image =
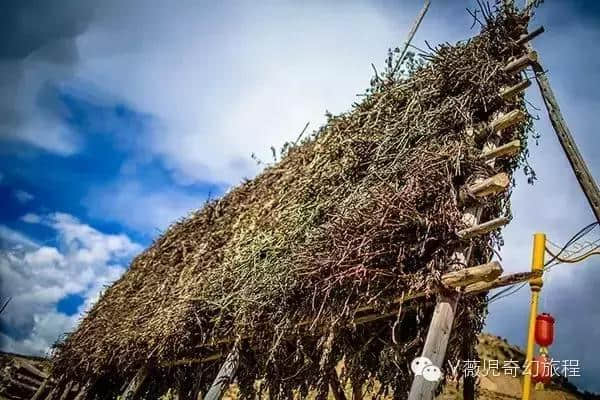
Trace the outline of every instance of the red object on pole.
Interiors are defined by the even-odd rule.
[[[535,334],[535,340],[538,345],[542,347],[546,347],[550,346],[553,342],[554,336],[554,324],[555,320],[551,315],[546,313],[542,313],[536,317]]]
[[[531,368],[532,381],[535,383],[539,383],[548,384],[551,382],[552,374],[552,364],[550,358],[545,354],[541,354],[535,358],[532,363]]]

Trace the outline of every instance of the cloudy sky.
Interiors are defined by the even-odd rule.
[[[0,289],[13,299],[0,319],[0,337],[2,350],[40,354],[64,332],[69,331],[102,288],[122,274],[131,259],[172,222],[260,170],[250,154],[269,162],[272,147],[294,139],[308,121],[314,130],[324,121],[324,111],[345,112],[370,80],[372,63],[381,67],[388,47],[399,46],[421,5],[421,1],[305,1],[226,2],[131,0],[39,2],[8,0],[0,14]],[[600,104],[600,7],[592,1],[548,1],[538,10],[535,25],[543,24],[548,31],[533,43],[540,53],[568,121],[594,176],[600,176],[600,147],[594,120]],[[541,137],[538,144],[531,142],[531,163],[540,179],[529,186],[520,171],[513,197],[513,222],[505,231],[505,245],[501,253],[504,269],[512,272],[529,270],[532,232],[543,231],[558,244],[595,219],[572,174],[547,119],[535,86],[528,93]],[[600,284],[599,258],[578,265],[557,267],[547,276],[541,308],[557,317],[557,339],[551,351],[555,359],[579,359],[583,376],[574,382],[600,392],[600,351],[591,351],[600,340],[600,304],[593,295]],[[462,40],[476,33],[465,7],[474,7],[474,1],[434,0],[414,43]],[[487,330],[518,344],[524,344],[529,296],[527,288],[490,306]]]

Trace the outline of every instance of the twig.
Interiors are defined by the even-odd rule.
[[[395,65],[388,78],[392,78],[398,70],[407,52],[409,46],[427,11],[430,5],[430,0],[425,0],[424,5],[413,24],[412,28],[409,32],[406,40],[404,43],[402,50],[398,59],[397,60]]]

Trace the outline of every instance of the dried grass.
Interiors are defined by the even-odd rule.
[[[402,398],[410,383],[409,361],[420,351],[433,309],[433,295],[405,307],[398,317],[352,327],[353,319],[362,315],[358,310],[367,304],[382,313],[391,311],[389,298],[439,287],[441,274],[461,265],[451,264],[451,254],[466,245],[455,234],[465,224],[460,220],[465,206],[456,202],[456,190],[462,185],[502,171],[510,173],[525,161],[525,152],[518,159],[498,161],[494,169],[478,159],[482,143],[465,133],[466,128],[490,121],[498,113],[524,106],[521,98],[510,104],[497,96],[501,87],[517,83],[519,78],[501,71],[509,58],[524,51],[512,42],[525,31],[526,20],[517,14],[489,14],[480,36],[455,45],[445,44],[404,62],[401,70],[390,76],[387,72],[375,77],[363,100],[346,113],[329,117],[328,123],[310,137],[286,147],[283,158],[263,172],[169,228],[153,245],[135,259],[126,274],[110,287],[73,333],[59,344],[54,359],[54,374],[70,380],[99,379],[96,387],[112,384],[116,387],[143,364],[154,365],[187,357],[203,357],[219,350],[226,352],[231,343],[216,343],[218,339],[242,337],[243,365],[238,378],[243,395],[251,392],[255,379],[264,378],[264,387],[275,397],[288,398],[293,388],[305,392],[312,388],[323,391],[331,366],[344,359],[346,377],[356,382],[377,378],[384,392],[392,388],[397,398]],[[472,356],[485,313],[485,295],[465,299],[461,303],[449,349],[449,359]],[[214,363],[157,371],[153,385],[195,382],[206,388],[214,377],[218,365]],[[497,232],[473,239],[473,263],[484,262],[501,242]],[[484,220],[508,213],[508,194],[481,202]],[[529,121],[502,133],[502,143],[517,138],[525,140]],[[393,66],[393,51],[388,66]]]

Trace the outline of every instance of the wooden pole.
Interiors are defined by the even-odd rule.
[[[338,375],[334,368],[332,368],[330,373],[329,382],[330,388],[335,400],[347,400],[344,392],[342,387],[341,387]]]
[[[459,294],[453,294],[449,296],[441,295],[435,308],[422,353],[422,356],[431,360],[433,365],[442,367],[448,343],[452,328],[457,305],[459,298]],[[411,400],[432,400],[438,383],[425,380],[422,375],[416,375],[413,381],[408,399]]]
[[[538,57],[537,62],[532,65],[536,78],[539,87],[552,125],[570,164],[576,178],[588,201],[597,220],[600,222],[600,191],[594,178],[588,168],[578,148],[563,116],[547,76]]]
[[[237,340],[220,369],[213,383],[204,398],[206,400],[220,400],[223,394],[233,380],[235,376],[239,363],[239,342]]]
[[[391,73],[390,78],[396,73],[402,62],[407,52],[408,48],[430,5],[430,0],[425,0],[423,7],[418,15],[411,28],[407,36],[407,38],[403,45],[401,52]]]
[[[86,397],[91,386],[91,382],[88,381],[87,383],[82,386],[76,395],[74,399],[75,400],[81,400],[85,398]]]
[[[47,379],[49,375],[45,372],[40,370],[28,362],[23,360],[20,360],[15,362],[17,368],[22,369],[33,375],[37,376],[42,380]]]
[[[363,387],[362,382],[352,382],[352,400],[363,400],[362,385]]]
[[[144,367],[140,368],[136,374],[129,383],[122,394],[121,397],[122,400],[130,400],[134,398],[142,386],[149,374],[148,368],[144,366]]]
[[[65,388],[59,400],[66,400],[70,392],[73,385],[73,381],[69,381],[65,387]]]
[[[45,391],[49,381],[48,379],[47,379],[43,381],[43,382],[38,388],[37,390],[30,400],[36,400],[40,399],[42,395]]]

